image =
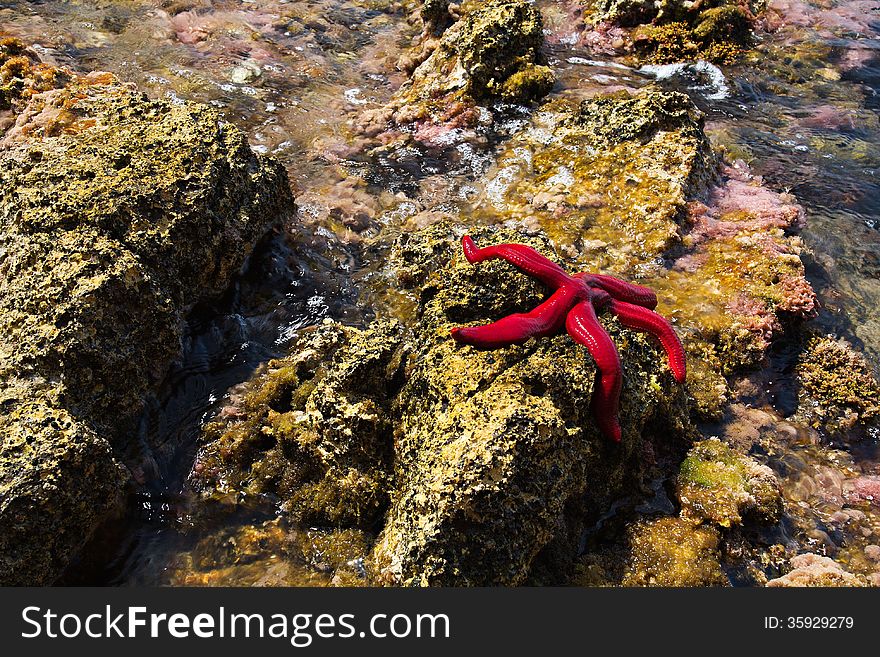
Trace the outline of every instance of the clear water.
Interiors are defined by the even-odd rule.
[[[210,102],[247,133],[253,148],[283,161],[298,197],[298,214],[286,232],[254,256],[251,272],[223,299],[197,311],[187,335],[185,357],[145,412],[139,441],[126,457],[142,484],[131,521],[105,540],[114,557],[109,565],[82,563],[70,573],[69,581],[146,584],[188,582],[186,554],[200,541],[182,484],[191,464],[200,423],[216,411],[230,387],[246,379],[258,364],[282,353],[297,330],[331,316],[354,324],[369,319],[370,309],[358,301],[356,280],[382,266],[362,259],[358,246],[363,239],[422,208],[466,213],[496,154],[496,144],[526,119],[524,108],[499,108],[506,118],[492,134],[464,135],[442,153],[416,153],[393,161],[362,157],[351,125],[363,111],[384,104],[404,78],[393,65],[419,32],[413,2],[388,0],[241,1],[215,0],[24,2],[0,0],[0,29],[38,45],[46,58],[82,71],[109,70],[155,97]],[[744,158],[772,189],[791,191],[807,211],[808,274],[823,304],[816,322],[824,331],[845,337],[880,366],[880,186],[880,11],[871,2],[772,0],[768,22],[775,30],[762,36],[754,61],[721,71],[708,66],[634,69],[571,44],[570,5],[542,0],[552,61],[562,81],[556,93],[577,98],[620,87],[636,88],[655,82],[688,92],[707,114],[707,132],[731,157]],[[788,431],[785,417],[792,410],[785,381],[791,358],[784,345],[774,352],[773,367],[749,378],[755,389],[769,391],[742,397],[769,418],[761,430],[779,434],[767,461],[778,471],[797,522],[788,524],[783,540],[831,554],[859,573],[871,574],[876,566],[862,556],[865,545],[880,542],[880,516],[870,504],[864,520],[840,522],[841,508],[823,486],[828,469],[844,478],[880,472],[877,436],[846,450],[822,443],[804,426]],[[248,566],[220,574],[211,582],[256,583],[272,564],[271,555]],[[287,583],[328,584],[305,558]],[[233,519],[245,526],[271,519],[257,511]],[[731,426],[706,427],[708,433],[730,433]]]

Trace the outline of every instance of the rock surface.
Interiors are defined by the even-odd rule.
[[[244,263],[254,244],[293,204],[283,169],[252,154],[242,133],[221,120],[217,112],[203,105],[151,101],[107,74],[65,75],[70,79],[64,87],[30,95],[5,134],[0,155],[0,398],[4,412],[0,422],[0,582],[11,584],[50,583],[98,525],[118,509],[125,474],[115,462],[111,445],[119,446],[145,392],[159,381],[180,349],[181,324],[187,310],[196,302],[221,292]]]
[[[291,356],[271,366],[218,433],[210,428],[194,474],[196,485],[211,496],[224,494],[215,481],[226,481],[232,489],[278,496],[294,518],[355,526],[379,519],[382,529],[371,558],[374,579],[385,583],[465,585],[516,584],[535,578],[559,582],[574,556],[584,517],[597,516],[650,468],[653,436],[688,435],[682,390],[675,384],[657,344],[608,320],[606,324],[617,343],[624,366],[621,421],[625,431],[622,446],[612,445],[597,431],[590,410],[595,369],[586,350],[563,335],[491,352],[458,347],[448,334],[453,325],[484,321],[535,305],[544,295],[540,286],[500,261],[471,267],[458,252],[461,229],[441,224],[399,237],[390,255],[402,293],[414,294],[419,301],[400,338],[382,322],[360,330],[327,325],[304,337]],[[546,239],[499,228],[478,228],[473,234],[478,243],[529,242],[551,256]],[[314,375],[306,364],[324,335],[334,335],[342,344]],[[296,477],[320,460],[321,486],[329,486],[334,495],[316,495],[310,482]],[[282,396],[290,410],[271,411],[281,371],[297,372]],[[240,479],[212,466],[219,456],[244,465]],[[358,456],[356,472],[326,465],[350,453]],[[541,551],[553,549],[567,556],[548,565],[541,563]],[[295,501],[304,498],[325,508],[306,515]],[[235,445],[266,445],[262,452],[250,449],[243,460]],[[358,372],[357,377],[341,377],[340,372]],[[365,478],[375,485],[360,487]]]

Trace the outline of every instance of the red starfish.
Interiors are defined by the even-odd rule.
[[[471,264],[497,258],[504,259],[522,271],[556,290],[550,297],[529,313],[512,314],[488,325],[454,328],[451,333],[455,340],[482,349],[495,349],[512,344],[520,344],[532,337],[541,337],[558,333],[564,324],[568,332],[575,341],[586,346],[598,367],[600,378],[593,395],[592,408],[598,426],[605,435],[616,441],[621,440],[621,430],[618,419],[619,399],[622,382],[622,369],[615,345],[598,320],[595,310],[605,308],[618,317],[624,326],[652,334],[657,337],[668,356],[670,369],[678,382],[683,383],[686,376],[686,359],[679,339],[668,321],[652,310],[657,305],[657,298],[652,290],[610,276],[584,273],[569,275],[559,266],[529,246],[518,244],[502,244],[478,249],[470,236],[463,236],[462,241],[465,256]]]

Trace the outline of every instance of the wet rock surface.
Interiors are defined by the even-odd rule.
[[[282,509],[302,519],[296,500],[304,498],[326,509],[307,520],[352,526],[363,520],[380,521],[381,530],[370,560],[374,581],[399,584],[477,585],[522,583],[534,575],[543,549],[552,547],[569,556],[562,562],[542,565],[540,577],[561,582],[574,555],[582,516],[596,515],[652,466],[652,436],[688,433],[684,400],[652,341],[607,322],[620,350],[625,372],[622,402],[623,448],[611,445],[598,433],[589,410],[595,371],[586,351],[564,335],[490,353],[459,347],[448,337],[453,325],[484,320],[535,304],[543,296],[539,286],[503,263],[470,266],[457,252],[459,229],[442,224],[401,237],[391,249],[391,262],[408,264],[398,280],[420,300],[401,340],[382,323],[359,330],[327,325],[304,339],[291,357],[274,365],[243,402],[244,419],[233,419],[218,441],[209,424],[203,456],[197,461],[196,480],[203,481],[217,453],[239,463],[245,450],[232,445],[279,442],[254,459],[244,456],[247,491],[279,495]],[[293,400],[287,421],[260,398],[276,399],[279,371],[294,369],[312,354],[312,344],[327,332],[346,337],[336,354],[323,360],[318,375],[298,374],[292,389],[301,391],[299,377],[309,382],[306,392],[282,393]],[[325,460],[355,452],[361,460],[359,475],[373,482],[373,487],[358,487],[359,478],[342,468],[329,469],[323,480],[334,493],[320,496],[311,488],[275,472],[301,472],[310,463],[295,451],[304,443],[311,444]],[[532,243],[547,253],[548,241],[509,230],[485,228],[474,231],[474,239],[486,242],[515,241]],[[272,426],[254,426],[248,414],[269,418]],[[370,393],[362,404],[335,402]],[[235,490],[236,478],[219,473],[218,478]],[[338,376],[337,371],[360,372],[358,380]],[[367,509],[366,518],[351,517],[355,509]],[[326,435],[333,434],[334,447],[328,446]],[[382,502],[370,504],[377,492]]]
[[[543,23],[540,11],[532,4],[523,0],[494,0],[471,8],[438,37],[429,37],[402,66],[413,69],[410,77],[385,107],[367,112],[367,118],[359,123],[360,132],[371,137],[377,136],[386,145],[411,133],[417,142],[435,146],[442,145],[449,130],[475,127],[485,119],[485,110],[480,107],[493,100],[528,103],[547,95],[556,81],[543,53]],[[397,128],[415,127],[402,135]]]
[[[501,528],[475,554],[493,564],[499,580],[532,583],[761,585],[794,570],[798,552],[822,554],[860,581],[878,583],[878,455],[869,394],[834,403],[823,376],[798,325],[812,316],[818,333],[845,337],[852,351],[877,359],[875,193],[876,73],[869,2],[771,0],[769,10],[743,3],[601,2],[606,20],[595,20],[582,2],[530,2],[525,10],[489,12],[490,4],[337,0],[256,2],[12,3],[0,7],[0,19],[42,46],[0,71],[0,122],[5,144],[74,134],[95,126],[60,103],[28,104],[33,96],[63,86],[39,62],[73,62],[79,70],[113,70],[169,104],[198,98],[244,129],[255,148],[282,158],[303,200],[289,229],[310,255],[274,252],[234,295],[241,295],[209,330],[231,338],[228,348],[201,336],[174,381],[181,394],[154,406],[141,432],[161,432],[175,466],[136,474],[144,517],[126,549],[124,572],[101,576],[118,583],[338,585],[407,581],[476,580],[481,573],[452,537],[424,546],[411,526]],[[687,455],[688,431],[658,442],[651,437],[605,459],[610,483],[588,483],[565,504],[561,522],[547,530],[562,500],[599,468],[584,409],[559,426],[569,400],[588,396],[589,360],[562,336],[467,360],[441,344],[454,324],[486,321],[532,306],[546,291],[500,262],[458,270],[458,239],[463,231],[530,242],[572,271],[589,268],[653,287],[689,351],[687,401],[705,439]],[[11,377],[6,387],[63,404],[71,394],[60,385]],[[94,519],[116,504],[116,483],[70,499],[72,514],[87,518],[80,502],[94,500]],[[434,438],[416,418],[417,400],[402,395],[411,383],[441,421],[449,444]],[[87,447],[87,462],[114,481],[115,453]],[[206,422],[192,488],[177,496],[202,423]],[[537,506],[526,471],[550,491],[549,504],[528,517],[510,511]],[[611,320],[610,332],[639,369],[642,348]],[[91,427],[59,414],[57,425],[89,446]],[[525,539],[511,538],[485,501],[504,507]],[[547,474],[544,459],[562,453],[586,460]],[[495,395],[487,400],[466,386],[472,371]],[[522,38],[525,49],[492,33],[499,24]],[[809,361],[816,376],[809,386],[797,363]],[[544,32],[538,45],[531,8],[539,11]],[[439,369],[446,367],[461,389],[445,386]],[[392,455],[399,441],[407,468],[398,469]],[[526,440],[520,426],[553,435]],[[465,280],[479,285],[479,298],[458,287]],[[781,507],[765,467],[773,469],[782,497]],[[663,367],[651,387],[667,393]],[[327,284],[322,272],[329,266],[342,286]],[[417,99],[415,71],[428,62]],[[566,376],[547,373],[552,361],[564,364]],[[509,411],[515,400],[527,409],[523,418]],[[20,406],[38,418],[46,405]],[[456,306],[451,292],[479,309]],[[861,371],[849,354],[836,361]],[[236,385],[269,359],[248,384]],[[28,449],[11,439],[9,454]],[[569,439],[581,430],[587,446]],[[489,431],[504,426],[507,441]]]
[[[586,3],[588,20],[593,32],[602,39],[612,25],[625,29],[616,43],[609,44],[622,51],[632,53],[640,62],[667,63],[701,59],[710,61],[730,63],[740,58],[754,42],[753,37],[757,15],[763,10],[766,3],[737,0],[713,0],[709,2],[690,2],[679,0],[665,0],[658,2],[639,0],[592,0]]]
[[[0,156],[0,393],[3,398],[0,527],[5,540],[0,581],[11,583],[48,583],[102,521],[118,508],[125,477],[112,451],[137,415],[141,396],[160,380],[179,351],[183,315],[198,301],[219,294],[242,266],[256,241],[293,206],[283,170],[254,156],[240,132],[203,105],[150,101],[109,74],[67,75],[71,78],[63,88],[32,94],[6,132]]]

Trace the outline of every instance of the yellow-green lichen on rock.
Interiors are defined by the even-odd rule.
[[[191,479],[193,485],[207,500],[236,501],[241,494],[257,500],[261,498],[280,504],[288,517],[302,523],[329,526],[371,526],[387,506],[392,450],[392,417],[388,410],[398,384],[402,353],[400,327],[394,322],[377,323],[363,331],[329,322],[303,334],[288,357],[271,361],[236,394],[237,399],[205,428]]]
[[[620,446],[610,444],[597,430],[590,410],[595,368],[586,350],[564,335],[485,353],[457,345],[448,333],[454,325],[482,322],[538,304],[546,293],[539,284],[501,261],[472,266],[459,254],[461,229],[442,222],[427,229],[401,234],[386,256],[391,268],[402,272],[393,284],[417,300],[400,325],[379,320],[362,330],[329,323],[303,334],[289,356],[274,362],[236,394],[218,421],[208,424],[192,481],[205,498],[245,505],[255,496],[277,501],[285,518],[335,529],[373,527],[380,532],[367,564],[373,582],[393,584],[449,585],[514,584],[533,580],[561,582],[573,561],[583,518],[598,516],[650,468],[653,436],[663,436],[663,450],[688,441],[690,434],[684,397],[653,340],[606,321],[625,364],[621,411],[624,438]],[[474,227],[473,234],[478,243],[526,242],[552,256],[547,239],[507,229]],[[365,493],[345,478],[352,470],[378,487]],[[325,506],[321,513],[303,513],[302,500]],[[317,496],[311,482],[335,492]],[[549,550],[565,559],[541,559]]]
[[[763,9],[764,3],[745,0],[711,0],[707,2],[690,2],[686,0],[664,0],[657,2],[649,0],[585,0],[589,19],[595,22],[608,22],[631,30],[630,38],[633,50],[640,61],[661,64],[701,59],[721,63],[729,63],[738,59],[752,46],[755,15]]]
[[[490,221],[516,219],[538,224],[562,253],[582,266],[589,262],[600,272],[630,274],[655,261],[680,240],[681,222],[685,218],[688,200],[705,191],[718,172],[716,159],[702,129],[702,116],[685,94],[648,89],[634,95],[623,92],[587,99],[575,110],[556,100],[543,106],[530,127],[514,136],[488,175],[484,193],[486,207],[480,211]]]
[[[380,579],[398,584],[516,585],[537,576],[544,582],[559,581],[575,554],[579,524],[584,517],[597,515],[651,466],[641,452],[654,435],[689,437],[681,390],[675,385],[655,344],[609,320],[605,323],[617,345],[625,371],[620,413],[624,436],[621,446],[612,445],[597,432],[590,409],[595,370],[587,351],[564,335],[488,352],[456,345],[448,333],[453,326],[490,320],[535,306],[545,295],[538,285],[504,262],[488,262],[473,267],[457,252],[460,230],[441,223],[420,233],[401,236],[395,251],[404,250],[406,261],[423,261],[422,271],[431,272],[420,286],[416,331],[418,343],[408,359],[406,380],[396,400],[395,460],[396,488],[386,522],[372,557]],[[471,230],[476,243],[525,242],[552,256],[547,239],[496,227]],[[543,549],[569,555],[536,573]]]
[[[254,245],[281,216],[294,210],[284,170],[250,152],[244,134],[221,120],[217,111],[198,104],[151,101],[105,72],[82,75],[65,72],[66,86],[32,94],[19,108],[15,124],[7,127],[0,150],[0,384],[5,412],[0,418],[4,457],[0,461],[0,533],[4,536],[0,558],[0,583],[51,583],[100,523],[117,510],[125,478],[114,457],[114,446],[123,449],[143,395],[161,379],[180,350],[183,317],[192,304],[221,292],[246,260]]]
[[[710,438],[697,443],[681,465],[676,485],[676,493],[682,508],[681,516],[695,522],[707,521],[726,528],[741,524],[745,519],[765,523],[772,523],[778,520],[782,511],[782,498],[779,484],[772,470],[736,452],[716,438]]]

